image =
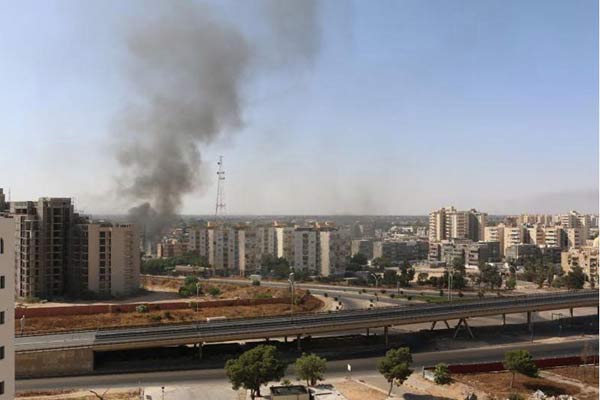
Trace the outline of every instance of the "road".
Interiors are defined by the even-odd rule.
[[[167,385],[205,384],[220,387],[224,389],[229,387],[223,369],[212,369],[210,370],[195,370],[105,375],[18,380],[16,386],[18,391],[64,389],[109,388]],[[500,346],[493,346],[459,350],[442,351],[418,353],[413,354],[413,367],[431,366],[441,362],[452,364],[501,361],[506,351],[517,349],[525,349],[530,351],[534,358],[547,358],[565,356],[576,356],[580,354],[585,342],[589,345],[594,353],[598,354],[598,336],[591,338],[551,343],[534,343],[526,342]],[[330,379],[347,376],[347,364],[351,364],[353,377],[374,376],[378,374],[376,368],[379,357],[371,358],[344,360],[328,362],[326,377]],[[294,370],[290,367],[286,373],[289,378],[294,379]]]
[[[93,346],[95,350],[113,350],[206,342],[204,343],[243,340],[272,337],[343,332],[358,329],[406,325],[470,317],[483,317],[496,316],[503,313],[514,313],[535,310],[554,310],[566,307],[580,307],[598,304],[598,292],[584,291],[545,295],[484,299],[477,301],[450,304],[432,305],[423,304],[406,307],[376,308],[372,310],[349,310],[330,313],[299,315],[291,319],[286,316],[231,320],[206,323],[118,329],[94,332]],[[79,343],[66,338],[62,335],[28,336],[18,337],[16,341],[16,351],[42,349],[60,347],[60,341],[66,347],[90,345],[89,338],[82,337]]]

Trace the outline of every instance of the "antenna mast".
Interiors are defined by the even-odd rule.
[[[223,169],[223,156],[219,156],[217,176],[218,176],[217,197],[216,201],[215,214],[216,217],[220,216],[224,216],[226,210],[225,199],[224,187],[225,181],[225,172]]]

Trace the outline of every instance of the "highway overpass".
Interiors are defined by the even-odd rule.
[[[599,300],[598,291],[578,291],[533,295],[491,298],[446,304],[435,305],[421,304],[408,307],[391,307],[366,310],[351,310],[328,313],[306,314],[292,317],[286,316],[229,320],[178,325],[169,325],[135,328],[125,328],[75,333],[17,337],[16,344],[16,352],[53,350],[65,348],[75,348],[88,347],[95,351],[105,351],[202,343],[250,340],[254,339],[339,333],[343,334],[352,330],[387,327],[437,321],[458,320],[495,315],[597,306]]]

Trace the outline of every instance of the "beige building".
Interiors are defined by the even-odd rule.
[[[431,212],[429,216],[429,238],[430,242],[445,240],[460,239],[469,239],[475,241],[483,240],[484,236],[487,214],[479,212],[474,209],[467,211],[459,211],[452,207],[444,208]]]
[[[317,230],[311,227],[303,227],[301,228],[296,228],[293,234],[293,244],[294,258],[291,266],[296,270],[306,271],[310,273],[316,274],[318,270],[318,244],[319,236]]]
[[[156,244],[157,256],[159,258],[164,258],[181,257],[189,251],[189,247],[188,243],[182,241],[177,239],[166,239]]]
[[[130,224],[90,223],[84,225],[87,230],[87,285],[86,289],[92,292],[106,295],[117,296],[131,295],[138,291],[140,284],[139,280],[140,270],[140,242],[139,233],[136,227]]]
[[[290,226],[282,226],[280,225],[275,227],[276,243],[276,256],[279,258],[283,258],[287,260],[291,265],[294,260],[294,234],[295,228]]]
[[[247,227],[241,227],[237,229],[237,243],[238,257],[237,257],[239,265],[237,267],[240,276],[244,276],[255,272],[259,266],[262,255],[260,250],[261,242],[259,239],[260,231]]]
[[[543,227],[544,233],[544,243],[546,246],[557,247],[564,249],[567,248],[566,235],[562,227],[558,226]]]
[[[506,255],[506,252],[509,247],[518,245],[524,242],[524,228],[520,226],[514,227],[508,226],[504,226],[504,239],[502,243],[503,247],[502,251],[502,255]]]
[[[537,224],[533,226],[529,226],[524,228],[525,239],[525,243],[540,245],[545,245],[545,239],[544,230],[541,226]]]
[[[37,201],[10,202],[10,214],[14,216],[17,239],[15,243],[16,271],[16,296],[23,298],[30,297],[47,298],[64,296],[68,283],[75,283],[65,281],[69,276],[71,256],[71,233],[77,217],[73,210],[73,206],[70,198],[41,198]]]
[[[504,231],[505,225],[501,223],[495,226],[489,226],[485,227],[484,232],[484,241],[489,242],[500,242],[500,252],[501,256],[504,256]]]
[[[577,266],[581,267],[584,272],[588,277],[593,278],[595,283],[599,283],[598,269],[599,253],[598,244],[596,240],[595,246],[577,248],[573,248],[561,254],[561,268],[566,272]]]
[[[14,399],[15,389],[15,369],[14,346],[15,329],[14,312],[15,305],[14,303],[15,289],[14,285],[15,269],[15,239],[16,235],[14,218],[5,214],[0,214],[0,400],[10,400]]]
[[[222,225],[208,227],[208,263],[216,274],[226,274],[239,272],[239,253],[237,245],[237,235],[235,229]]]
[[[329,276],[337,273],[341,271],[350,256],[351,238],[350,232],[343,231],[336,228],[326,228],[319,231],[319,259],[320,267],[318,272],[322,276]]]
[[[583,228],[579,227],[577,228],[569,228],[565,229],[567,240],[567,245],[568,249],[584,246],[585,242]]]

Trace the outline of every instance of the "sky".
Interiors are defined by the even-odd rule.
[[[243,85],[242,126],[224,133],[209,144],[198,144],[203,163],[197,183],[183,198],[182,214],[213,214],[215,209],[217,159],[222,154],[226,171],[225,198],[228,214],[424,214],[441,207],[475,208],[493,214],[534,212],[555,213],[573,210],[598,213],[598,2],[593,0],[446,0],[344,1],[318,1],[319,42],[315,57],[300,67],[265,69]],[[132,25],[144,24],[163,13],[168,1],[25,1],[4,3],[0,19],[0,109],[0,186],[11,193],[11,200],[29,200],[44,196],[73,197],[78,210],[88,213],[123,213],[144,199],[125,197],[118,189],[122,168],[116,160],[115,120],[132,93],[127,74],[127,33]],[[261,23],[253,10],[258,2],[225,1],[206,2],[205,9],[261,44]],[[253,60],[255,68],[273,61],[258,51]]]

